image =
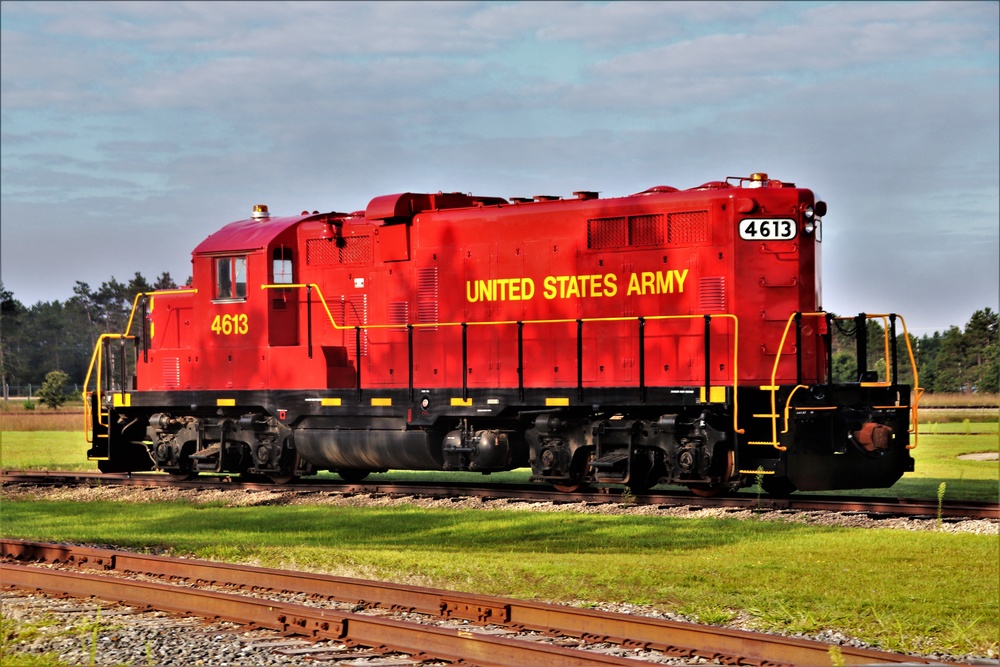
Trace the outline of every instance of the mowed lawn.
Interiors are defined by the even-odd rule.
[[[100,543],[136,549],[163,548],[180,555],[303,569],[526,598],[577,603],[629,602],[687,614],[704,622],[723,623],[741,619],[760,629],[810,633],[835,629],[890,650],[997,656],[1000,612],[1000,540],[994,535],[957,534],[944,531],[865,530],[756,520],[675,518],[419,508],[415,507],[349,508],[322,505],[234,507],[186,502],[115,503],[4,499],[0,507],[0,534],[30,540]],[[899,482],[931,498],[945,481],[947,497],[998,497],[998,463],[957,460],[959,453],[997,451],[996,431],[979,436],[922,435],[916,451],[917,470]],[[27,468],[94,469],[85,459],[86,442],[73,432],[0,433],[0,464],[5,469]],[[912,495],[893,487],[890,495]]]
[[[972,424],[955,423],[922,425],[917,447],[911,452],[916,461],[916,472],[908,473],[891,488],[866,490],[865,495],[895,496],[911,498],[936,498],[940,483],[946,482],[946,498],[984,501],[997,500],[1000,495],[1000,461],[962,460],[961,455],[1000,451],[1000,435],[996,423]],[[0,468],[11,470],[20,469],[47,469],[97,471],[96,462],[86,460],[86,453],[90,446],[80,431],[4,431],[0,432]],[[391,471],[371,476],[371,480],[420,479],[483,481],[483,476],[476,473],[414,473]],[[527,482],[530,475],[527,470],[491,475],[490,481]],[[755,487],[747,492],[756,493]]]

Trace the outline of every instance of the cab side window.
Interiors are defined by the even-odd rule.
[[[293,275],[292,250],[284,246],[274,249],[273,254],[273,283],[278,284],[290,284],[294,282]]]
[[[220,300],[245,299],[247,294],[247,284],[246,269],[247,259],[244,255],[237,257],[221,257],[216,259],[216,283],[215,298]]]

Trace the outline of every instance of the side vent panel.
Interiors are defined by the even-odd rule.
[[[437,267],[418,268],[418,316],[417,321],[421,324],[436,324],[439,320],[439,298],[438,271]],[[418,330],[433,331],[438,329],[434,327],[422,327]]]
[[[726,312],[726,297],[725,276],[712,276],[700,278],[700,310],[704,313],[717,313]]]

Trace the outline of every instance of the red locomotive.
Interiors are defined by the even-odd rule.
[[[190,288],[138,295],[128,332],[104,336],[95,351],[96,390],[87,389],[90,454],[104,471],[161,470],[182,478],[204,471],[261,475],[282,481],[328,469],[351,481],[387,469],[493,471],[530,467],[533,478],[566,490],[590,483],[620,483],[639,491],[658,483],[683,484],[704,495],[761,481],[770,492],[890,486],[913,466],[908,432],[916,422],[910,387],[897,383],[896,315],[878,315],[886,324],[884,373],[867,369],[866,335],[859,335],[857,382],[834,383],[831,368],[832,315],[820,311],[820,240],[825,205],[808,190],[757,173],[684,190],[660,186],[629,196],[603,199],[593,192],[576,192],[572,200],[546,196],[506,199],[452,193],[387,195],[374,198],[364,211],[271,217],[265,206],[209,236],[193,251]],[[870,316],[854,318],[861,333]]]

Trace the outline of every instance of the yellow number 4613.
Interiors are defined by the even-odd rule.
[[[211,325],[211,330],[218,335],[245,335],[249,332],[248,317],[246,313],[231,315],[216,315]]]

